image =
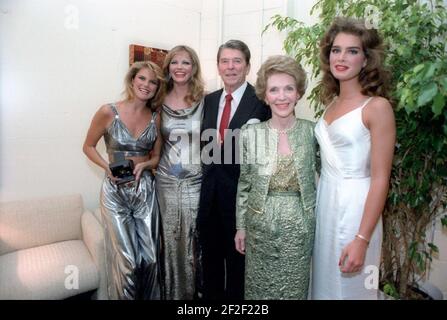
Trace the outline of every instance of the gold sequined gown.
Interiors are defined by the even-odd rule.
[[[264,214],[251,214],[246,216],[246,262],[245,299],[307,299],[308,291],[310,263],[313,243],[315,218],[311,215],[305,214],[300,197],[297,171],[294,166],[292,155],[278,155],[278,165],[270,181],[268,194],[266,200]]]
[[[316,200],[315,178],[316,172],[316,153],[314,131],[314,124],[308,120],[297,119],[294,126],[286,131],[291,151],[290,155],[285,156],[278,154],[279,132],[269,126],[268,122],[264,122],[243,126],[240,135],[241,170],[238,185],[236,209],[236,230],[245,230],[246,238],[245,299],[307,299],[310,274],[310,264],[315,228],[315,215],[314,211]]]

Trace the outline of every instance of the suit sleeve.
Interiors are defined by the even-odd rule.
[[[240,158],[241,162],[240,167],[240,175],[238,183],[236,201],[236,230],[245,229],[245,217],[247,210],[248,195],[251,189],[250,166],[248,162],[248,132],[247,127],[245,124],[242,128],[240,136]]]

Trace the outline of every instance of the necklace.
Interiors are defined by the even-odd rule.
[[[268,124],[269,128],[270,128],[277,131],[280,134],[287,134],[290,130],[294,128],[297,122],[296,119],[295,119],[292,125],[288,128],[283,129],[279,129],[273,128],[272,123],[271,125],[271,120],[268,121]]]

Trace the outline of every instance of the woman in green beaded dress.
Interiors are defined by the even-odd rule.
[[[236,249],[246,256],[245,283],[245,299],[307,299],[310,273],[310,267],[315,225],[315,143],[312,122],[296,118],[294,112],[297,101],[304,95],[306,83],[305,72],[295,60],[286,56],[273,56],[266,60],[259,70],[256,85],[256,95],[270,106],[273,117],[267,121],[242,127],[240,143],[241,172],[238,185],[236,218],[237,224],[237,232],[235,238]]]

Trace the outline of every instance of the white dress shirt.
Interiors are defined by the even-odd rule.
[[[230,117],[228,125],[228,127],[238,107],[244,93],[247,87],[247,82],[244,82],[240,87],[233,92],[231,93],[233,100],[232,98],[231,105],[231,110]],[[224,88],[221,96],[219,104],[217,123],[217,129],[219,132],[220,126],[220,124],[225,104],[225,98],[227,94],[226,90]]]

